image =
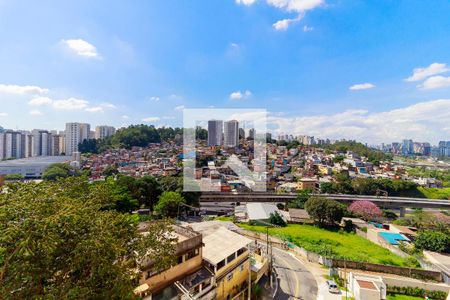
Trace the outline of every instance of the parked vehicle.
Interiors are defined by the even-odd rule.
[[[338,293],[340,292],[339,288],[335,282],[336,281],[331,280],[327,280],[326,282],[328,289],[330,293]]]

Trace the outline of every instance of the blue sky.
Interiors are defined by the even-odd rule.
[[[0,0],[0,126],[16,129],[48,128],[62,130],[65,122],[76,121],[118,126],[139,123],[182,126],[182,108],[262,108],[268,110],[274,133],[306,134],[334,138],[352,138],[371,143],[390,142],[405,138],[433,142],[450,137],[450,2],[436,0],[432,2],[411,0],[399,1],[282,0],[162,1],[40,1]]]

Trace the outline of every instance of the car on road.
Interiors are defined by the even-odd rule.
[[[332,293],[338,293],[340,292],[339,288],[335,282],[336,281],[331,280],[327,280],[326,282],[328,289],[329,292]]]

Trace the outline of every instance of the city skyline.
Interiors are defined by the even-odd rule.
[[[94,124],[108,124],[118,127],[139,123],[182,127],[182,108],[261,108],[269,110],[268,129],[275,135],[291,133],[342,139],[353,139],[371,144],[389,143],[406,139],[436,143],[450,137],[450,76],[450,55],[446,49],[450,44],[446,37],[450,24],[445,12],[450,8],[447,1],[437,1],[431,6],[421,1],[368,3],[360,2],[344,3],[337,1],[227,1],[220,4],[167,2],[108,4],[109,9],[105,12],[105,2],[52,3],[52,10],[42,4],[3,0],[0,4],[0,32],[3,37],[0,64],[3,71],[0,75],[0,126],[13,129],[44,128],[62,130],[65,122],[72,121]]]
[[[413,144],[428,144],[433,147],[438,147],[442,142],[446,143],[447,139],[440,139],[435,143],[431,143],[427,140],[420,141],[407,138],[402,138],[398,140],[390,142],[382,142],[378,144],[372,144],[362,141],[354,139],[335,139],[324,136],[314,136],[303,134],[282,133],[274,136],[269,131],[265,134],[272,136],[270,137],[277,141],[283,140],[286,141],[291,141],[296,140],[305,145],[328,143],[332,143],[340,141],[353,141],[365,144],[370,147],[377,148],[381,150],[385,147],[390,146],[394,148],[396,144],[403,144],[407,141],[409,141]],[[127,127],[114,128],[114,126],[106,125],[102,125],[90,126],[93,125],[89,123],[73,122],[66,122],[64,125],[62,130],[37,128],[30,129],[16,128],[4,128],[0,126],[0,133],[4,133],[8,132],[30,134],[41,131],[56,135],[66,134],[65,133],[69,124],[87,125],[89,129],[89,139],[101,139],[114,134],[116,130]],[[210,122],[214,123],[219,122],[221,125],[222,130],[216,134],[221,135],[213,139],[215,141],[210,143],[208,134],[208,143],[211,146],[220,145],[224,143],[225,129],[225,123],[232,121],[236,121],[238,125],[238,135],[240,140],[241,130],[245,138],[249,137],[254,138],[255,130],[251,124],[250,127],[244,128],[248,126],[248,122],[244,122],[240,123],[235,120],[226,121],[215,119],[211,119],[205,125],[203,122],[199,122],[197,126],[208,131],[210,127]],[[411,154],[414,153],[410,151],[407,153]],[[86,137],[86,134],[80,134]],[[140,125],[138,124],[129,124],[132,125]]]

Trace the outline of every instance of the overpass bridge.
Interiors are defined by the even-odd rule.
[[[400,210],[400,215],[404,215],[405,208],[419,208],[442,209],[450,210],[450,200],[418,198],[403,197],[381,196],[353,195],[339,194],[314,194],[343,203],[349,204],[355,201],[369,200],[373,202],[383,209],[396,209]],[[222,203],[249,202],[261,202],[286,203],[296,198],[298,194],[292,193],[287,193],[283,194],[256,192],[250,193],[227,193],[203,192],[200,198],[200,203],[210,204],[215,203]]]

